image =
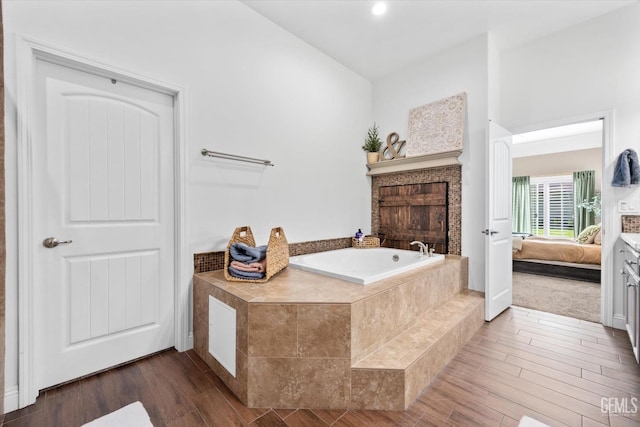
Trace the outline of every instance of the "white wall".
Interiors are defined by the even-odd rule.
[[[463,164],[462,169],[462,254],[469,257],[469,288],[484,291],[484,239],[479,230],[486,229],[484,208],[485,192],[485,151],[488,120],[488,46],[487,35],[483,35],[428,58],[414,65],[375,81],[373,85],[373,118],[380,126],[380,135],[386,135],[394,131],[400,134],[401,139],[407,138],[408,114],[410,109],[462,92],[467,92],[467,115],[465,127],[464,153],[459,157]]]
[[[571,175],[574,171],[595,170],[596,191],[600,191],[602,176],[602,148],[592,148],[590,149],[580,150],[550,154],[543,154],[524,157],[513,158],[513,176],[546,176]]]
[[[613,268],[608,273],[614,281],[614,321],[619,320],[622,312],[621,282],[615,266],[618,261],[614,255],[614,245],[621,228],[620,215],[615,209],[617,199],[640,199],[640,190],[637,186],[630,189],[615,189],[609,185],[616,156],[626,148],[640,149],[640,42],[640,3],[635,3],[606,15],[518,47],[501,52],[501,119],[504,125],[513,130],[524,130],[533,126],[607,110],[614,110],[614,136],[611,148],[611,157],[603,169],[603,219],[609,218],[612,226],[605,230],[603,242],[603,262],[609,262]]]
[[[602,148],[603,135],[602,130],[597,132],[568,136],[543,140],[519,143],[513,145],[512,154],[513,158],[533,156],[545,154],[559,153],[592,148]]]
[[[17,315],[16,100],[15,39],[16,33],[125,70],[186,88],[186,141],[189,167],[188,182],[188,256],[198,251],[223,250],[236,225],[251,225],[258,243],[266,243],[270,227],[282,226],[290,242],[349,236],[357,229],[370,230],[370,180],[366,177],[365,156],[360,147],[371,122],[371,83],[286,32],[237,1],[165,1],[140,2],[118,1],[86,2],[72,1],[4,1],[6,112],[7,305],[6,332],[6,390],[14,390],[17,383]],[[213,150],[272,160],[276,166],[268,168],[203,160],[199,152],[204,147]]]

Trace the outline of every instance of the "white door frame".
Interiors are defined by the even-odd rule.
[[[34,327],[33,296],[34,292],[33,271],[34,248],[33,243],[33,158],[38,154],[33,145],[31,130],[35,123],[35,96],[36,60],[43,60],[89,73],[119,80],[134,85],[172,96],[174,100],[174,205],[175,260],[174,297],[175,346],[180,352],[192,347],[192,339],[189,335],[189,288],[191,268],[187,252],[186,236],[188,235],[186,217],[187,195],[186,188],[187,166],[185,145],[184,106],[185,89],[158,81],[94,61],[83,55],[73,53],[18,36],[16,40],[17,72],[17,106],[18,218],[18,336],[19,356],[18,381],[19,387],[18,396],[20,409],[35,402],[38,393],[34,379]]]
[[[606,326],[624,329],[624,317],[614,317],[613,308],[614,270],[614,250],[617,236],[613,235],[615,211],[612,192],[601,191],[601,197],[602,213],[601,218],[603,226],[601,277],[601,323]],[[606,184],[605,177],[610,175],[607,166],[611,164],[613,157],[614,126],[615,110],[605,110],[599,112],[589,113],[581,115],[524,127],[514,130],[514,134],[524,133],[549,128],[603,119],[602,164],[603,189]]]

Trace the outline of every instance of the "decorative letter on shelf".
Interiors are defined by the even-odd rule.
[[[405,140],[400,141],[399,136],[396,132],[392,132],[392,133],[388,135],[386,142],[386,147],[384,147],[382,153],[384,161],[385,160],[402,158],[406,156],[404,154],[400,154],[406,142]]]
[[[409,120],[406,153],[407,157],[441,153],[455,151],[462,151],[464,140],[464,125],[466,106],[466,93],[463,93],[409,110]]]

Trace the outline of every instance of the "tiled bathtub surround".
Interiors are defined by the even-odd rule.
[[[294,256],[345,248],[351,247],[351,237],[340,238],[294,243],[289,243],[289,255]],[[194,254],[194,274],[210,271],[221,270],[224,268],[224,251],[213,251],[215,252],[198,253]]]
[[[461,255],[461,165],[445,166],[419,170],[372,176],[372,234],[375,235],[379,232],[379,188],[385,186],[443,182],[448,182],[448,217],[449,231],[448,254]]]
[[[400,275],[368,286],[362,286],[298,270],[287,268],[265,284],[226,282],[220,270],[194,275],[194,320],[195,350],[240,399],[250,407],[306,408],[358,408],[404,410],[483,323],[484,303],[481,295],[467,290],[467,258],[449,255],[444,262]],[[208,352],[208,298],[209,294],[237,310],[236,378],[232,377]]]

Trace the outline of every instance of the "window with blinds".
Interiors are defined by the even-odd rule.
[[[573,183],[572,175],[562,175],[564,176],[544,177],[531,177],[530,182],[531,217],[532,234],[541,236],[574,238],[574,206]]]

